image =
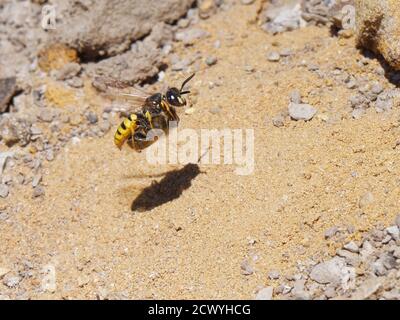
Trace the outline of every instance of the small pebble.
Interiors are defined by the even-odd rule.
[[[89,111],[87,115],[86,116],[86,117],[90,124],[96,124],[98,122],[98,118],[97,114],[91,111]]]
[[[280,115],[275,116],[272,118],[272,122],[275,127],[283,127],[284,125],[285,118],[282,114],[278,114]]]
[[[327,230],[326,230],[324,235],[325,239],[329,239],[336,235],[339,231],[337,227],[332,227]]]
[[[255,0],[241,0],[241,3],[244,5],[249,5],[255,2]]]
[[[34,176],[32,182],[32,187],[35,188],[38,186],[42,179],[42,175],[40,174],[38,174]]]
[[[35,186],[33,193],[33,197],[36,198],[44,195],[45,193],[44,188],[41,186],[37,186],[36,188]]]
[[[355,253],[359,252],[359,248],[357,244],[353,241],[350,242],[345,244],[344,247],[347,250],[351,252]]]
[[[247,260],[246,260],[242,262],[241,267],[241,271],[243,275],[251,275],[255,272],[254,271],[253,267],[249,264]]]
[[[272,270],[274,271],[271,271],[268,273],[268,277],[273,280],[279,279],[280,278],[280,274],[279,271],[276,270]]]
[[[2,198],[6,198],[8,196],[9,192],[9,188],[8,186],[4,184],[0,184],[0,197]]]
[[[399,229],[400,227],[400,214],[396,216],[398,217],[395,218],[395,223]]]
[[[4,285],[5,285],[10,288],[14,288],[20,283],[21,279],[21,277],[17,276],[8,276],[10,277],[5,277],[3,281]]]
[[[288,110],[289,114],[292,119],[297,121],[301,120],[308,121],[312,119],[317,112],[315,108],[308,104],[301,104],[293,103],[293,102],[289,104]]]
[[[218,60],[216,57],[212,56],[206,58],[206,63],[208,66],[212,66],[216,64]]]
[[[254,67],[253,67],[250,65],[245,65],[244,67],[244,71],[249,72],[247,73],[251,73],[255,71]]]
[[[275,51],[271,51],[273,52],[270,52],[267,56],[268,61],[274,62],[278,62],[280,60],[280,56],[279,52]]]
[[[255,299],[258,300],[272,300],[273,292],[273,287],[268,287],[261,289],[257,294]]]
[[[302,102],[301,99],[301,94],[299,90],[296,89],[291,91],[289,97],[290,95],[290,101],[294,103],[299,104]]]

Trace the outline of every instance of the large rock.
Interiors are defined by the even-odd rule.
[[[94,59],[102,55],[111,56],[124,52],[128,49],[132,42],[141,38],[150,33],[154,25],[160,22],[171,23],[183,16],[184,16],[195,0],[149,0],[145,1],[141,0],[104,0],[94,1],[56,0],[51,2],[56,6],[57,14],[57,22],[56,29],[49,31],[50,36],[46,44],[56,43],[60,42],[78,50],[84,58],[90,59]]]
[[[397,70],[400,70],[400,8],[398,0],[356,0],[355,3],[356,4],[357,40],[360,45],[382,55],[391,67]]]

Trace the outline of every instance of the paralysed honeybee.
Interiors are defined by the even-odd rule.
[[[130,147],[139,152],[146,148],[156,141],[156,139],[149,139],[148,134],[151,129],[159,129],[167,135],[169,131],[170,122],[179,123],[179,117],[176,111],[175,107],[182,107],[186,105],[186,99],[182,96],[191,92],[188,90],[184,90],[185,85],[193,78],[195,74],[192,75],[183,81],[180,89],[173,87],[168,88],[165,93],[156,93],[150,94],[140,89],[133,87],[129,88],[130,93],[119,93],[120,96],[132,102],[132,107],[140,107],[137,111],[133,112],[121,122],[116,131],[114,137],[114,143],[120,150],[126,141]],[[98,78],[94,81],[100,82],[107,87],[122,88],[129,86],[123,82],[116,80],[106,80]]]

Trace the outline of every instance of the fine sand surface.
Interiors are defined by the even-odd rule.
[[[207,67],[203,62],[191,84],[194,113],[182,113],[180,127],[185,128],[255,128],[255,169],[253,175],[241,176],[235,174],[236,165],[149,165],[145,153],[136,153],[127,147],[120,151],[113,145],[113,134],[120,119],[115,118],[113,130],[102,138],[86,138],[77,143],[70,142],[53,162],[45,164],[43,180],[46,196],[33,199],[31,190],[17,186],[11,197],[0,200],[0,206],[14,214],[0,229],[0,265],[10,268],[27,260],[36,265],[32,277],[25,278],[14,294],[32,298],[149,298],[170,299],[189,298],[222,299],[253,298],[258,287],[273,284],[266,275],[272,270],[279,270],[282,275],[293,274],[297,261],[334,253],[336,244],[324,239],[324,232],[332,226],[355,227],[352,239],[358,240],[360,233],[378,224],[388,224],[396,217],[399,203],[399,149],[395,148],[399,135],[399,111],[380,114],[371,109],[359,120],[352,119],[348,101],[352,91],[328,77],[322,78],[302,65],[302,61],[316,64],[327,74],[339,67],[354,75],[362,74],[372,81],[379,76],[372,72],[380,64],[375,59],[363,69],[356,62],[363,57],[354,45],[354,39],[343,40],[330,35],[327,28],[309,27],[273,37],[260,30],[256,23],[257,6],[235,6],[230,10],[216,15],[198,25],[210,33],[210,37],[199,41],[190,47],[181,46],[176,53],[183,58],[200,52],[203,57],[214,55],[219,59],[215,66]],[[283,127],[274,127],[272,118],[288,108],[289,92],[299,88],[304,100],[319,110],[310,122],[298,122],[287,119]],[[56,273],[56,288],[54,292],[41,292],[41,267],[54,266]],[[266,57],[268,51],[289,48],[295,53],[284,63],[269,62]],[[167,72],[165,82],[178,85],[188,74]],[[373,202],[360,208],[359,200],[367,191],[373,194]],[[241,266],[245,262],[255,270],[252,275],[244,275]],[[134,202],[145,209],[131,211]],[[99,98],[95,98],[99,111],[104,107]],[[215,49],[214,44],[219,38],[222,47]],[[96,92],[88,87],[88,98]]]

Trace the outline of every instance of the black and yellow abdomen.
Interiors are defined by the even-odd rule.
[[[135,114],[131,114],[131,115],[123,120],[117,129],[114,136],[114,142],[116,146],[120,149],[121,149],[124,142],[134,134],[136,128],[137,122],[137,115]]]

